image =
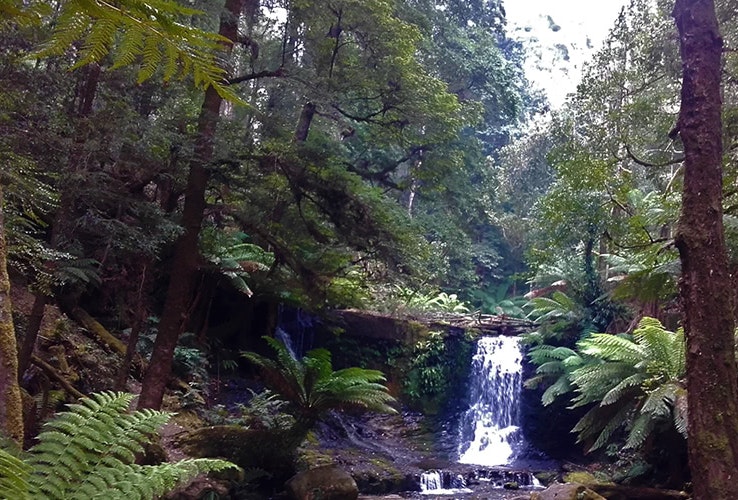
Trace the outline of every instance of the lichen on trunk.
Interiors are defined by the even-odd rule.
[[[5,230],[3,212],[3,198],[2,187],[0,184],[0,432],[7,437],[19,443],[23,442],[24,435],[21,394],[18,382],[18,366],[17,349],[10,294],[10,282],[7,270],[7,248],[5,238]]]

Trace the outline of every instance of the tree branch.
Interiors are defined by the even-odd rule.
[[[266,70],[254,73],[243,75],[236,77],[230,78],[225,81],[225,85],[232,85],[256,79],[264,78],[269,77],[286,77],[286,70],[282,67],[280,67],[275,70]]]
[[[636,156],[632,151],[629,145],[626,142],[625,147],[628,156],[637,164],[646,167],[653,167],[657,168],[664,167],[681,163],[684,161],[684,157],[676,158],[665,162],[659,163],[654,163],[643,160]]]

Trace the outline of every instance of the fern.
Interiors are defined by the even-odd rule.
[[[593,405],[572,430],[578,433],[580,442],[590,443],[589,450],[595,450],[607,444],[619,429],[627,430],[626,446],[632,448],[643,446],[650,434],[671,426],[686,438],[686,393],[682,381],[685,371],[684,332],[680,329],[675,332],[667,331],[657,319],[643,318],[632,335],[591,334],[578,342],[576,351],[567,348],[542,345],[534,347],[529,354],[531,361],[538,365],[535,377],[526,381],[526,387],[534,387],[543,382],[551,383],[541,398],[544,405],[550,404],[558,397],[574,391],[571,408]]]
[[[101,61],[110,54],[112,58],[112,70],[141,61],[137,79],[140,83],[153,77],[162,68],[161,75],[164,81],[188,75],[193,75],[196,86],[205,89],[212,86],[222,98],[237,102],[242,102],[225,82],[227,74],[219,59],[224,47],[231,42],[220,35],[204,31],[179,21],[202,13],[197,10],[188,8],[173,0],[119,0],[115,2],[104,0],[68,0],[62,3],[52,36],[30,57],[39,58],[65,54],[76,41],[82,41],[74,68]],[[3,0],[0,4],[0,10],[10,13],[19,22],[32,14],[12,0]]]
[[[0,498],[5,499],[24,499],[28,498],[28,478],[31,472],[32,468],[20,459],[0,448]]]
[[[311,350],[302,360],[294,359],[283,343],[271,337],[264,337],[275,352],[276,360],[251,352],[241,354],[260,368],[266,385],[280,397],[291,404],[291,410],[299,420],[311,425],[331,409],[343,410],[353,408],[389,413],[397,412],[390,405],[394,400],[383,383],[386,377],[379,371],[355,367],[333,371],[330,352],[324,349]]]
[[[18,460],[0,449],[0,498],[17,499],[85,500],[97,498],[112,499],[151,499],[162,495],[200,473],[229,469],[236,466],[223,460],[191,459],[171,464],[167,463],[155,466],[141,466],[134,463],[136,456],[144,451],[143,446],[169,417],[167,413],[151,410],[143,410],[130,414],[126,412],[134,395],[108,392],[93,395],[82,400],[45,425],[38,438],[38,443],[31,448],[25,460]]]

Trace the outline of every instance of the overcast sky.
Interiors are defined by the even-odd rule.
[[[558,107],[563,103],[566,95],[576,89],[583,63],[601,46],[622,7],[629,0],[505,0],[503,4],[505,9],[508,23],[508,33],[511,38],[532,40],[529,46],[534,51],[530,54],[526,70],[528,78],[545,90],[553,106]],[[561,59],[561,52],[553,49],[558,44],[562,44],[569,48],[568,61]],[[553,31],[549,17],[560,29]]]

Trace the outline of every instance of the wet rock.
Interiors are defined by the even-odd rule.
[[[567,483],[565,484],[555,484],[550,486],[545,490],[541,492],[535,492],[531,494],[530,499],[533,500],[606,500],[605,498],[583,485],[575,483]]]
[[[285,485],[288,495],[295,500],[354,500],[358,498],[359,491],[356,483],[349,473],[335,466],[323,466],[299,473],[290,479]]]
[[[518,483],[516,482],[506,482],[505,484],[504,482],[503,488],[509,490],[518,490],[520,487]]]

